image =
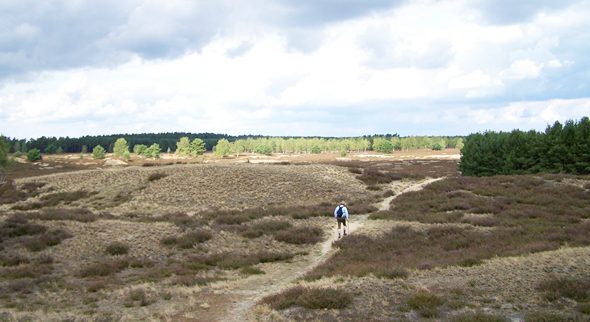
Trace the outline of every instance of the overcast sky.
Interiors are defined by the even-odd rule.
[[[402,135],[462,135],[485,130],[544,129],[548,123],[590,116],[590,0],[374,0],[370,1],[344,0],[213,0],[209,1],[147,0],[0,0],[0,134],[21,138],[123,133],[185,131],[239,134],[350,136],[379,133],[398,133]]]

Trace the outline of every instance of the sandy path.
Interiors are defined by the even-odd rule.
[[[274,264],[274,268],[266,271],[265,275],[257,275],[216,285],[217,291],[225,293],[234,299],[230,309],[226,312],[219,312],[217,321],[239,321],[252,320],[250,314],[253,307],[263,298],[269,295],[281,292],[291,286],[293,282],[306,274],[325,261],[337,251],[331,245],[338,237],[334,231],[324,242],[315,246],[308,255],[289,263]],[[391,187],[395,194],[376,204],[379,210],[388,210],[392,200],[407,192],[421,190],[425,186],[443,178],[430,179],[419,181],[405,181],[393,183]],[[362,230],[369,215],[362,214],[360,215],[351,215],[350,234],[358,230]]]

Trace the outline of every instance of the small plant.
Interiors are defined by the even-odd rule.
[[[121,242],[115,241],[108,245],[106,249],[106,253],[112,255],[123,255],[127,254],[129,250],[129,246],[126,244]]]
[[[405,303],[411,308],[418,311],[422,316],[428,318],[433,317],[437,317],[439,313],[438,308],[443,304],[443,300],[437,296],[428,292],[424,291],[420,291],[412,295]]]

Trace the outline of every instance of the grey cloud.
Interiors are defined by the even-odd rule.
[[[577,1],[575,0],[520,0],[516,1],[512,0],[480,0],[475,3],[475,8],[480,10],[485,20],[492,24],[513,24],[515,23],[526,22],[533,18],[537,13],[545,11],[552,11],[562,9]]]

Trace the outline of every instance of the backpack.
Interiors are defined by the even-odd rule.
[[[343,208],[344,208],[343,206],[339,206],[339,207],[336,213],[338,218],[341,218],[342,217],[344,213],[343,212]]]

